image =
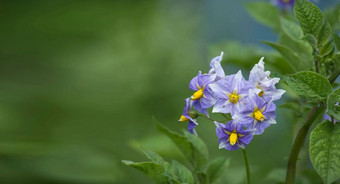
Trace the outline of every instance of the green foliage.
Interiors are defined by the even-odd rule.
[[[316,50],[317,48],[317,41],[315,37],[311,34],[307,33],[303,38],[303,40],[310,44],[312,46],[313,50]]]
[[[278,43],[264,41],[263,43],[264,43],[272,47],[280,53],[286,60],[289,64],[294,70],[295,71],[300,71],[304,69],[305,67],[305,66],[299,56],[296,54],[289,48],[283,45],[277,44]]]
[[[175,143],[185,156],[194,166],[197,171],[203,171],[205,168],[207,164],[208,160],[208,151],[206,146],[204,142],[197,136],[192,135],[189,133],[185,132],[184,136],[169,130],[169,129],[158,123],[156,123],[157,129],[162,133],[166,135]]]
[[[336,34],[334,34],[334,40],[337,50],[340,51],[340,37]]]
[[[303,71],[305,72],[299,72],[295,74],[285,78],[285,79],[288,84],[289,88],[293,90],[296,94],[306,97],[310,102],[319,102],[325,100],[329,94],[332,90],[332,87],[327,79],[323,76],[317,73],[308,71]]]
[[[168,183],[169,181],[168,177],[163,175],[164,171],[164,169],[162,165],[157,164],[153,162],[141,162],[137,163],[130,161],[123,160],[122,162],[126,165],[130,166],[142,172],[151,179],[155,181],[157,183]]]
[[[250,3],[247,3],[245,7],[253,18],[254,18],[259,22],[265,25],[270,27],[275,30],[279,30],[280,26],[280,18],[279,11],[276,7],[269,3],[265,2],[254,2]]]
[[[214,160],[210,163],[207,169],[207,174],[209,179],[209,183],[213,184],[213,183],[217,182],[220,177],[225,173],[229,165],[229,159],[227,159],[222,157]]]
[[[295,2],[294,9],[294,13],[296,18],[299,23],[301,28],[305,34],[311,34],[317,37],[317,35],[323,24],[323,17],[322,13],[318,7],[312,3],[307,0],[296,0]]]
[[[336,119],[340,121],[340,92],[340,88],[336,90],[329,94],[327,101],[327,113],[331,116],[332,116]],[[338,105],[335,104],[338,103]]]
[[[329,41],[321,47],[320,51],[319,52],[321,56],[326,56],[330,54],[334,49],[334,47],[333,40],[331,40]]]
[[[138,162],[138,163],[130,161],[123,160],[122,162],[126,165],[133,167],[142,172],[157,183],[168,183],[189,184],[193,184],[194,180],[192,175],[190,171],[184,166],[176,161],[173,161],[171,165],[162,158],[161,156],[154,152],[148,150],[144,150],[145,155],[153,162]]]
[[[310,157],[314,167],[325,183],[329,184],[336,180],[340,177],[340,159],[339,161],[340,153],[340,124],[338,123],[334,124],[327,120],[317,126],[311,133],[310,138],[310,147],[309,149]]]
[[[316,37],[317,38],[317,42],[318,48],[322,47],[329,39],[331,35],[331,28],[328,22],[326,20],[323,24],[322,28],[321,28]]]
[[[293,39],[299,40],[300,39],[303,37],[303,32],[301,28],[294,22],[290,20],[286,19],[288,18],[281,17],[280,20],[281,24],[281,28],[285,34],[286,34],[292,38]]]

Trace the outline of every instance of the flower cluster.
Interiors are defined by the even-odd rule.
[[[240,147],[245,148],[253,138],[253,135],[258,135],[263,133],[265,129],[272,124],[276,124],[276,107],[273,101],[280,99],[285,92],[283,89],[276,89],[275,85],[279,82],[280,78],[270,78],[270,72],[264,70],[264,65],[263,58],[250,70],[249,80],[244,79],[241,70],[232,75],[226,75],[221,65],[223,55],[223,51],[220,56],[213,58],[210,64],[210,70],[206,75],[199,71],[198,75],[191,80],[189,86],[190,90],[193,90],[193,95],[185,100],[185,108],[179,120],[180,122],[188,121],[188,131],[193,134],[196,134],[195,128],[198,124],[196,120],[197,116],[204,116],[210,119],[209,114],[207,109],[213,106],[212,113],[219,113],[223,115],[230,114],[233,119],[225,124],[215,121],[216,129],[216,133],[219,139],[219,147],[229,150],[236,150]],[[192,111],[193,106],[199,113]]]

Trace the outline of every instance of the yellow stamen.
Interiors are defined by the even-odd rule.
[[[232,146],[235,145],[238,140],[238,136],[236,132],[234,131],[230,134],[230,138],[229,139],[230,143]]]
[[[178,120],[182,122],[183,121],[188,121],[189,119],[182,115],[181,115],[180,119]]]
[[[254,112],[254,118],[257,120],[262,122],[265,118],[261,112],[262,111],[258,110]]]
[[[229,98],[229,101],[233,103],[237,103],[239,99],[238,95],[236,94],[231,94]]]
[[[202,88],[200,89],[194,93],[192,97],[191,98],[192,100],[196,100],[201,98],[202,96],[203,98],[203,92],[204,88]]]
[[[263,91],[262,91],[258,93],[258,96],[262,97],[264,93]]]

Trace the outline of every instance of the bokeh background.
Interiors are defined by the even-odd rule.
[[[260,41],[265,40],[276,41],[277,35],[269,29],[255,22],[243,6],[246,0],[215,0],[209,1],[183,0],[154,0],[142,1],[116,0],[112,1],[68,0],[53,1],[37,0],[32,1],[2,0],[0,4],[0,173],[0,183],[100,183],[151,183],[152,181],[136,170],[122,164],[120,160],[146,161],[141,151],[142,147],[158,152],[168,160],[177,159],[186,164],[184,157],[170,140],[157,132],[152,117],[171,129],[179,132],[186,128],[186,123],[176,122],[182,112],[185,98],[193,94],[188,88],[189,81],[197,74],[198,70],[208,71],[210,59],[224,51],[226,56],[235,55],[233,62],[223,61],[226,73],[231,74],[242,68],[245,77],[252,65],[259,61],[260,56],[251,59],[248,64],[244,64],[237,56],[242,57],[245,52],[258,52],[257,47],[268,50]],[[248,147],[248,151],[254,183],[273,183],[272,178],[284,178],[286,161],[297,125],[290,110],[278,108],[278,124],[270,127],[263,135],[256,137]],[[214,124],[201,118],[197,131],[200,137],[207,143],[211,159],[220,156],[230,157],[231,161],[228,172],[224,175],[221,183],[243,183],[245,175],[242,156],[240,151],[219,150]],[[322,0],[316,4],[322,9],[334,6],[339,0]],[[305,163],[310,169],[302,172],[309,174],[306,181],[310,178],[317,182],[321,180],[313,172],[312,167],[306,159]]]

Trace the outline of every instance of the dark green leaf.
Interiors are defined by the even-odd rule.
[[[336,119],[340,121],[340,88],[336,90],[329,94],[327,101],[327,113],[331,116],[332,116]]]
[[[280,26],[280,15],[279,11],[276,7],[269,3],[265,2],[254,2],[250,3],[247,3],[246,6],[245,6],[248,11],[256,20],[264,25],[268,26],[275,30],[279,30]]]
[[[336,34],[334,34],[334,40],[337,50],[340,51],[340,37]]]
[[[123,160],[122,162],[126,165],[133,167],[138,170],[140,171],[153,180],[157,183],[169,183],[169,180],[167,176],[163,175],[163,174],[165,171],[162,165],[157,164],[153,162],[141,162],[137,163],[130,161]]]
[[[317,44],[318,48],[320,48],[327,42],[331,35],[331,28],[328,22],[326,20],[323,24],[322,28],[320,30],[317,35]]]
[[[334,124],[328,120],[327,120],[317,126],[311,133],[310,138],[310,146],[309,151],[311,160],[314,167],[325,183],[329,184],[336,180],[340,177],[340,123]]]
[[[172,175],[168,175],[170,179],[171,178],[174,181],[181,184],[194,184],[194,180],[191,172],[184,166],[180,163],[174,160],[172,162],[172,169],[173,173]]]
[[[225,173],[229,165],[229,159],[224,158],[223,156],[212,161],[209,165],[207,170],[207,174],[209,178],[209,182],[212,183],[213,183],[217,182],[220,177]]]
[[[294,22],[285,18],[281,17],[280,19],[281,23],[281,28],[284,32],[286,34],[293,39],[298,40],[302,38],[303,36],[303,32],[299,26]]]
[[[284,79],[287,81],[289,88],[293,90],[296,94],[306,97],[309,101],[313,102],[317,102],[325,100],[332,90],[332,87],[327,79],[323,76],[317,73],[308,71],[303,71],[305,72],[300,72]]]
[[[208,159],[208,153],[207,148],[203,141],[198,137],[193,135],[188,135],[189,133],[184,136],[169,130],[158,122],[156,122],[157,129],[162,133],[168,136],[177,146],[191,163],[195,166],[196,166],[196,170],[200,170],[199,171],[203,170],[206,166]]]
[[[297,54],[296,54],[289,48],[285,46],[271,42],[264,41],[263,43],[264,43],[272,47],[280,53],[287,61],[294,70],[295,71],[301,71],[302,69],[306,69],[304,64]]]
[[[294,13],[304,33],[306,34],[308,33],[317,36],[317,35],[323,24],[323,17],[322,13],[318,7],[312,3],[307,0],[296,0],[295,2],[294,9]]]
[[[334,48],[333,41],[334,40],[332,40],[328,41],[325,45],[323,45],[319,52],[321,56],[325,56],[332,52]]]
[[[303,41],[304,40],[310,44],[312,46],[313,50],[316,50],[317,48],[317,41],[315,37],[311,34],[307,33],[309,34],[307,34],[303,37]]]

